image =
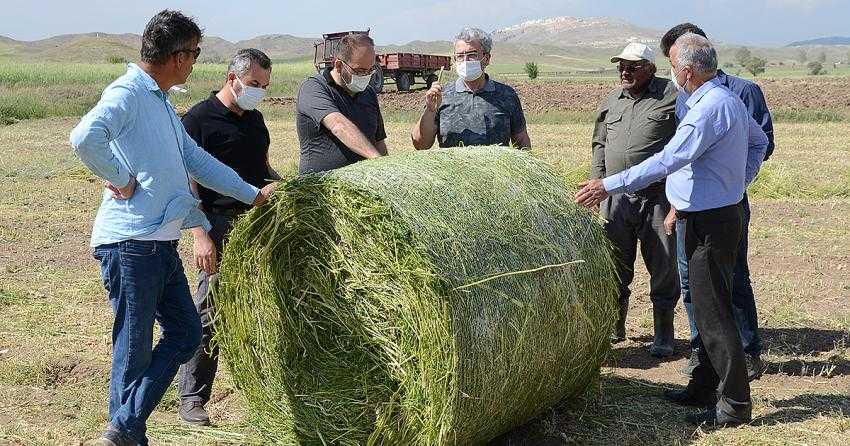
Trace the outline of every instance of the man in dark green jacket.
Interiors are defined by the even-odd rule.
[[[621,53],[610,60],[618,64],[621,86],[612,91],[599,108],[592,141],[593,155],[591,179],[600,179],[617,173],[638,164],[663,149],[676,131],[675,110],[676,88],[670,80],[656,77],[655,56],[651,48],[641,43],[630,43]],[[650,296],[653,304],[654,338],[650,353],[658,358],[673,355],[673,311],[680,292],[676,266],[675,236],[665,234],[664,219],[671,207],[665,196],[664,182],[660,181],[632,194],[626,193],[612,195],[600,204],[601,215],[606,220],[605,229],[615,249],[620,287],[619,295],[620,309],[619,318],[612,340],[618,342],[625,339],[625,323],[639,239],[643,258],[650,275]]]

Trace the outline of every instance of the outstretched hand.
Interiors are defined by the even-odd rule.
[[[253,206],[260,206],[266,202],[270,196],[274,191],[279,183],[273,182],[263,187],[258,193],[253,203]]]
[[[593,210],[598,205],[609,196],[608,192],[605,189],[601,179],[594,179],[579,183],[580,190],[575,194],[575,203]]]

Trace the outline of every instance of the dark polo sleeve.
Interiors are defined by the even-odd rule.
[[[331,93],[326,86],[322,85],[319,81],[312,77],[304,81],[300,87],[296,103],[296,108],[297,112],[309,117],[314,123],[317,129],[321,126],[322,120],[331,113],[340,112],[339,108],[333,99]]]
[[[375,137],[375,141],[378,142],[385,140],[387,136],[380,106],[376,93],[374,96],[375,103],[375,107],[377,111],[377,127]]]
[[[511,136],[516,135],[528,129],[526,121],[519,96],[513,88],[510,88],[510,90],[512,105],[510,114],[511,118]]]

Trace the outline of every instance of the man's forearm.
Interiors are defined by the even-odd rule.
[[[424,150],[433,146],[436,136],[437,131],[436,120],[436,113],[426,109],[413,129],[411,133],[411,136],[414,147],[418,150]]]
[[[517,148],[529,150],[531,149],[531,144],[530,137],[526,129],[512,136],[512,142]]]
[[[342,143],[356,153],[368,159],[380,157],[380,153],[358,128],[350,121],[346,119],[339,119],[332,123],[329,129],[333,135],[337,137]]]

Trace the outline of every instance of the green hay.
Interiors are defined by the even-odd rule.
[[[607,351],[616,313],[616,282],[609,246],[595,216],[573,204],[572,193],[548,165],[521,151],[495,148],[464,148],[404,154],[356,164],[327,174],[297,177],[281,185],[271,204],[251,212],[235,226],[223,256],[216,298],[218,343],[265,436],[278,444],[479,445],[530,419],[563,398],[580,394],[597,375]]]

